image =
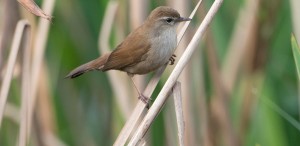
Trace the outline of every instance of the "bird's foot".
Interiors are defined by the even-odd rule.
[[[176,55],[174,54],[169,58],[170,64],[171,65],[173,65],[175,63],[175,59]]]
[[[148,109],[149,109],[149,101],[153,100],[152,99],[147,97],[142,94],[140,94],[138,98],[140,100],[144,103],[145,103]]]

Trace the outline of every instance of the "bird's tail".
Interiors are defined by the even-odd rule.
[[[65,78],[75,78],[89,71],[96,70],[102,70],[102,69],[107,61],[108,57],[109,57],[110,53],[106,54],[104,54],[104,55],[96,59],[82,65],[76,68],[69,73]]]

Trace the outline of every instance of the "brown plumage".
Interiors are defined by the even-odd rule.
[[[85,73],[86,72],[94,70],[98,70],[102,71],[102,69],[104,65],[107,61],[107,60],[110,55],[110,53],[109,53],[107,54],[106,54],[96,59],[91,61],[76,68],[69,73],[65,78],[75,78]]]
[[[191,19],[180,17],[179,13],[175,10],[169,7],[162,6],[157,8],[151,12],[149,16],[141,26],[129,34],[124,40],[121,44],[119,44],[113,52],[106,54],[98,58],[80,66],[76,68],[67,75],[66,78],[75,78],[89,71],[96,70],[102,71],[115,70],[119,70],[128,73],[128,75],[132,76],[135,74],[145,74],[156,70],[160,67],[165,64],[170,60],[172,65],[175,61],[172,55],[177,44],[176,28],[178,23],[184,21],[188,21]],[[141,98],[145,101],[145,97],[137,90]]]
[[[134,41],[134,37],[142,38],[146,36],[138,33],[142,32],[140,31],[134,31],[111,53],[106,54],[98,58],[80,66],[71,71],[66,77],[67,78],[75,78],[85,73],[86,72],[94,70],[104,71],[113,70],[119,70],[124,71],[130,74],[144,74],[141,72],[134,72],[126,71],[127,67],[132,67],[139,62],[144,61],[147,57],[147,53],[151,47],[151,45],[142,41]],[[142,28],[137,28],[140,29]],[[137,55],[140,54],[142,55]]]

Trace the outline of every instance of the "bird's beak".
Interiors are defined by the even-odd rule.
[[[176,19],[176,22],[180,22],[193,20],[189,18],[179,17],[181,18]]]

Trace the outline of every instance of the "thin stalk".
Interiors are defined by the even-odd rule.
[[[180,59],[178,63],[169,77],[167,81],[162,89],[145,117],[141,123],[133,137],[129,143],[129,146],[135,146],[143,137],[148,130],[155,117],[156,117],[163,106],[167,98],[169,92],[170,92],[177,80],[182,71],[190,59],[192,55],[198,46],[202,37],[212,20],[222,3],[224,1],[222,0],[216,0],[211,7],[203,21],[199,27],[190,43],[186,49],[186,50]]]
[[[47,41],[50,24],[50,22],[46,20],[42,19],[39,19],[39,22],[36,35],[34,42],[33,48],[34,52],[32,63],[32,74],[31,83],[32,87],[31,94],[31,98],[29,99],[28,118],[28,133],[30,133],[32,120],[35,107],[36,97],[37,99],[37,92],[39,87],[38,85],[41,71],[42,61],[43,63],[44,54],[46,47],[46,43]],[[51,15],[54,7],[55,0],[46,0],[48,1],[44,1],[42,8],[44,12],[50,15]]]
[[[29,25],[27,21],[23,20],[21,20],[17,25],[11,49],[8,60],[8,65],[6,73],[4,77],[4,81],[3,81],[0,93],[0,129],[2,123],[4,111],[7,100],[13,73],[13,72],[16,62],[18,52],[21,46],[22,41],[25,31],[29,31]],[[22,91],[22,97],[23,95],[24,91],[23,93]]]
[[[31,87],[30,80],[31,76],[30,69],[30,59],[31,53],[30,55],[31,39],[31,30],[30,26],[26,20],[22,20],[18,23],[25,23],[22,25],[25,25],[24,32],[24,40],[23,44],[24,52],[22,63],[23,61],[22,72],[22,93],[21,91],[22,97],[21,101],[20,122],[19,142],[19,146],[26,146],[28,142],[27,141],[27,137],[29,137],[29,135],[27,135],[28,127],[28,121],[27,117],[28,111],[28,107],[30,96],[30,91]]]
[[[197,145],[197,139],[199,144],[199,139],[195,138],[198,137],[196,130],[196,127],[194,122],[195,118],[194,114],[195,110],[192,110],[192,107],[194,107],[193,97],[191,90],[192,85],[190,81],[191,81],[191,70],[190,65],[187,65],[185,70],[182,72],[178,80],[180,81],[182,85],[181,87],[182,92],[183,100],[183,106],[184,110],[183,110],[185,117],[186,126],[185,137],[184,136],[185,141],[185,145]],[[175,0],[177,1],[172,0],[168,0],[168,3],[173,6],[177,10],[178,10],[181,15],[185,16],[185,15],[189,13],[187,12],[189,4],[184,0]],[[183,54],[184,51],[189,42],[188,37],[184,37],[180,44],[178,46],[176,52],[177,55]]]
[[[184,119],[182,99],[181,87],[181,83],[180,82],[176,82],[176,85],[175,83],[172,93],[173,91],[174,103],[175,107],[176,117],[178,132],[179,145],[182,146],[184,146],[184,139],[185,123]]]

